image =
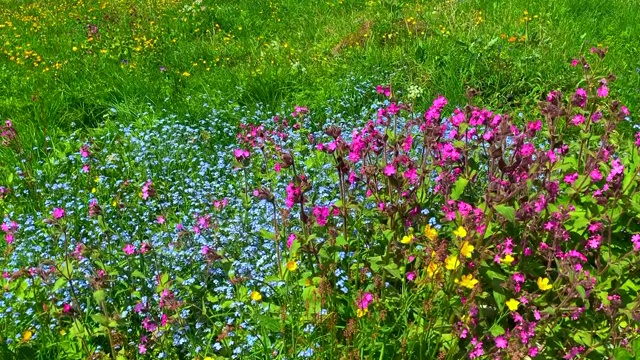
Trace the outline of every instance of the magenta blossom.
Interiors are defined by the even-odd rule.
[[[53,218],[56,220],[58,220],[64,217],[65,215],[65,210],[61,208],[55,208],[52,213]]]
[[[132,244],[128,244],[124,246],[123,250],[126,255],[130,255],[134,254],[135,250],[135,248]]]

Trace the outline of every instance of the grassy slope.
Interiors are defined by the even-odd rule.
[[[132,118],[148,102],[179,114],[190,112],[188,97],[220,91],[245,106],[259,102],[274,107],[285,101],[317,106],[345,91],[343,79],[351,74],[391,82],[400,88],[413,84],[424,88],[424,102],[440,92],[459,104],[468,85],[481,89],[483,102],[498,108],[533,108],[543,92],[555,87],[572,91],[580,72],[567,66],[571,58],[598,44],[611,48],[604,64],[620,77],[613,90],[635,113],[639,110],[640,72],[640,14],[631,0],[547,1],[362,1],[358,0],[296,1],[241,0],[196,2],[177,0],[59,1],[6,1],[0,12],[0,102],[0,116],[11,118],[24,132],[32,134],[31,143],[42,144],[45,132],[68,131],[72,124],[95,127],[113,106],[121,117]],[[98,25],[98,33],[91,35],[88,24]]]

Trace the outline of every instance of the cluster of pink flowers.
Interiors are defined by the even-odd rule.
[[[141,195],[143,200],[147,200],[147,199],[155,197],[156,193],[156,191],[151,180],[147,180],[143,185],[141,191]]]
[[[9,244],[13,243],[15,239],[14,235],[17,231],[19,226],[18,225],[15,221],[8,221],[10,222],[5,222],[0,225],[0,229],[5,233],[5,241]]]
[[[0,136],[2,139],[2,145],[7,146],[16,138],[17,134],[17,133],[13,125],[11,120],[6,120],[4,125],[0,127]]]

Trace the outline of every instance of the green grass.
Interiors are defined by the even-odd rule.
[[[148,102],[178,114],[190,112],[187,97],[222,92],[225,98],[231,98],[241,105],[252,106],[259,102],[273,109],[285,102],[319,106],[349,90],[343,79],[351,75],[392,83],[397,89],[413,85],[424,88],[422,100],[427,103],[439,92],[456,103],[462,103],[466,87],[482,89],[482,103],[505,110],[534,108],[544,92],[556,88],[572,91],[572,84],[581,77],[579,69],[570,68],[569,61],[597,45],[610,47],[603,64],[619,77],[613,91],[635,114],[640,108],[640,14],[634,1],[563,0],[553,1],[363,1],[357,0],[303,1],[266,1],[260,0],[200,1],[165,0],[147,1],[29,1],[4,1],[0,16],[0,88],[0,116],[13,119],[34,144],[42,144],[45,135],[71,131],[73,126],[99,127],[112,106],[125,121],[132,121]],[[98,25],[98,32],[89,40],[88,24]]]

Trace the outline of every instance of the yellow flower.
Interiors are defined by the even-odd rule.
[[[185,77],[189,77],[191,74],[188,72],[186,71],[181,74]]]
[[[298,267],[298,266],[296,262],[297,261],[291,260],[287,262],[286,266],[287,270],[292,272],[296,270]]]
[[[445,259],[445,268],[448,270],[453,270],[459,267],[461,264],[457,256],[458,255],[451,255]]]
[[[359,318],[365,315],[368,311],[368,309],[366,308],[364,309],[357,309],[357,317]]]
[[[439,271],[439,266],[438,264],[434,262],[430,262],[427,268],[427,273],[430,278],[433,278]]]
[[[458,229],[453,232],[457,237],[463,238],[467,236],[467,232],[461,225]]]
[[[72,51],[76,52],[78,49],[78,48],[74,46],[73,48],[72,46]]]
[[[408,244],[411,243],[414,238],[415,237],[412,234],[403,236],[400,242],[404,244]]]
[[[430,240],[434,241],[437,237],[437,231],[428,224],[425,227],[424,232],[425,236]]]
[[[506,264],[509,265],[515,260],[510,254],[508,255],[506,255],[502,260],[501,258],[501,262]]]
[[[510,300],[505,303],[510,311],[516,311],[520,303],[520,302],[513,298],[510,299]]]
[[[257,302],[261,300],[262,299],[262,295],[257,291],[252,291],[251,295],[250,296],[252,300]]]
[[[22,342],[26,342],[30,341],[33,335],[33,333],[31,330],[27,330],[22,333],[22,338],[21,340]]]
[[[474,252],[474,246],[469,244],[469,242],[468,241],[464,241],[462,244],[460,251],[460,254],[465,257],[470,258],[472,255],[473,250]]]
[[[468,275],[463,275],[460,280],[456,279],[455,282],[461,286],[471,289],[478,283],[478,280],[473,278],[473,277],[472,273]]]
[[[93,189],[92,187],[91,193],[96,193],[97,191],[98,190],[94,187]]]
[[[549,283],[550,280],[547,278],[543,278],[539,277],[537,280],[537,284],[540,289],[540,290],[545,291],[550,289],[553,287]]]

